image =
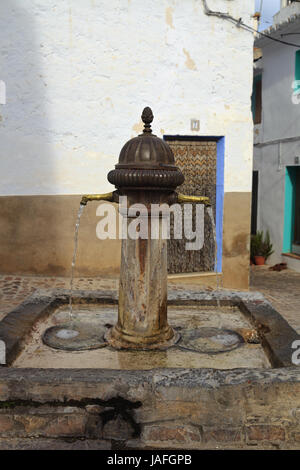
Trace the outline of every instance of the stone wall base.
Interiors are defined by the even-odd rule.
[[[242,369],[226,370],[203,369],[199,370],[125,371],[45,369],[0,369],[0,448],[27,448],[29,440],[33,448],[60,448],[147,449],[188,449],[267,448],[292,449],[300,446],[300,369],[296,367],[278,369],[258,370]]]

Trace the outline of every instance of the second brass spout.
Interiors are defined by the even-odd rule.
[[[81,205],[85,205],[90,201],[103,201],[114,202],[118,202],[118,198],[117,191],[115,191],[113,192],[101,194],[93,194],[83,195],[81,201]]]
[[[210,200],[208,197],[200,196],[191,196],[178,193],[177,196],[177,201],[180,203],[201,203],[209,206],[210,204],[211,206]]]

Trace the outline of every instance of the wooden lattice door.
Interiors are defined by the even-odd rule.
[[[216,168],[217,148],[216,141],[192,140],[168,140],[168,143],[172,149],[174,154],[176,164],[181,170],[185,177],[185,181],[181,186],[177,188],[177,191],[187,195],[197,195],[208,196],[212,203],[214,216],[215,216],[216,196]],[[173,239],[173,223],[171,219],[171,238],[168,242],[168,273],[206,272],[214,270],[214,266],[215,246],[213,234],[213,228],[209,216],[205,210],[204,225],[204,247],[200,250],[186,251],[186,239]],[[195,204],[193,210],[193,229],[195,229]]]

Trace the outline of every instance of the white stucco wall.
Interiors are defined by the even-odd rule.
[[[6,105],[0,105],[0,195],[77,194],[110,191],[106,175],[116,162],[122,145],[141,130],[140,115],[144,106],[151,105],[155,116],[153,128],[157,135],[170,134],[191,135],[190,122],[191,118],[200,119],[200,132],[193,135],[226,135],[225,176],[225,191],[251,191],[251,183],[253,135],[250,101],[252,90],[253,35],[223,19],[205,16],[201,0],[63,0],[57,3],[50,0],[8,0],[0,3],[0,79],[6,83]],[[254,0],[208,0],[209,8],[225,11],[249,24],[253,24]]]
[[[294,165],[294,156],[299,148],[299,142],[289,142],[281,144],[281,164],[279,164],[279,144],[273,144],[260,148],[254,148],[254,169],[259,171],[258,206],[258,229],[264,231],[269,230],[271,241],[273,245],[274,253],[268,260],[268,264],[274,264],[282,261],[284,226],[285,183],[286,166],[290,166]]]
[[[284,226],[285,181],[286,167],[295,165],[295,157],[300,155],[300,103],[295,105],[292,101],[292,84],[295,79],[295,55],[297,48],[287,46],[272,42],[263,47],[262,70],[262,122],[260,126],[259,138],[255,140],[261,145],[254,147],[254,169],[259,171],[258,208],[258,229],[265,231],[269,230],[275,252],[268,261],[269,265],[282,261]]]
[[[292,15],[299,14],[300,12],[300,7],[299,3],[295,2],[291,3],[292,4],[287,5],[287,0],[282,0],[281,2],[281,6],[280,11],[276,14],[274,15],[273,20],[274,24],[277,25],[288,20]]]
[[[263,131],[262,142],[271,141],[275,139],[284,139],[300,135],[300,104],[296,105],[292,102],[293,87],[293,83],[295,79],[295,56],[297,48],[279,44],[272,42],[265,46],[263,50],[262,66],[263,70],[262,93],[263,99]]]

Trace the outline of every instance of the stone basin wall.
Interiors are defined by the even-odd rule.
[[[296,367],[262,370],[238,369],[225,371],[210,369],[191,370],[187,369],[170,369],[162,371],[124,371],[65,369],[25,369],[1,368],[0,373],[0,448],[103,449],[143,448],[182,449],[223,448],[300,448],[300,369]]]

